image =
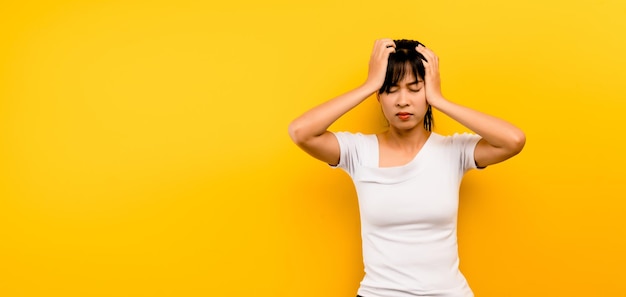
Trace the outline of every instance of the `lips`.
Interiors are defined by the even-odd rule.
[[[396,114],[397,117],[402,120],[406,120],[410,118],[413,114],[405,112],[400,112]]]

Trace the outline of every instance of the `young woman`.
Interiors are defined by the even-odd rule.
[[[464,173],[470,169],[481,168],[506,160],[519,153],[525,144],[525,134],[518,128],[508,122],[447,100],[441,93],[438,57],[418,41],[381,39],[375,42],[369,65],[368,77],[362,85],[306,112],[292,122],[289,127],[290,136],[297,145],[310,155],[335,167],[342,168],[350,175],[356,187],[360,207],[362,244],[365,275],[357,292],[359,296],[368,297],[440,296],[463,297],[474,296],[465,278],[459,270],[456,230],[459,186]],[[386,131],[373,135],[343,132],[328,132],[328,127],[339,118],[375,93],[389,126]],[[474,132],[444,136],[432,132],[433,123],[432,108],[437,109]]]

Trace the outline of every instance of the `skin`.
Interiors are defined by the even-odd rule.
[[[421,45],[416,48],[428,61],[423,63],[426,73],[424,79],[416,78],[409,74],[402,79],[397,86],[393,86],[390,93],[377,93],[384,82],[389,54],[395,51],[395,45],[392,39],[380,39],[375,42],[369,62],[368,77],[364,83],[352,90],[317,106],[306,112],[292,122],[289,127],[289,133],[293,141],[308,154],[324,162],[334,165],[339,164],[340,150],[336,137],[327,130],[336,120],[375,93],[381,105],[384,114],[390,125],[388,130],[377,135],[379,142],[379,167],[399,166],[408,163],[419,151],[431,133],[423,128],[423,119],[428,105],[460,123],[482,137],[475,149],[474,156],[477,166],[483,167],[504,161],[519,153],[523,149],[525,142],[525,135],[522,130],[506,121],[448,100],[442,95],[438,59],[433,51]],[[399,116],[398,112],[406,112],[412,114],[406,118]]]
[[[421,78],[417,80],[411,72],[407,70],[407,74],[398,84],[391,87],[388,93],[384,93],[376,94],[385,117],[389,123],[389,129],[383,133],[377,134],[379,145],[379,167],[388,167],[404,165],[414,158],[430,135],[430,132],[424,129],[423,122],[428,106],[425,94],[424,82]]]

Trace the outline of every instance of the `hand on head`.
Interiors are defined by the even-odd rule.
[[[441,86],[438,61],[438,58],[433,51],[420,44],[415,48],[417,52],[423,55],[425,59],[422,61],[425,71],[425,75],[424,80],[426,91],[426,99],[431,106],[434,102],[444,97],[443,96],[441,90]]]
[[[380,39],[376,40],[369,63],[368,76],[365,84],[372,88],[373,90],[377,90],[383,85],[385,78],[387,70],[388,60],[390,54],[395,52],[396,45],[392,39]]]
[[[365,85],[373,91],[379,90],[385,82],[390,54],[396,53],[397,45],[395,41],[388,38],[375,40],[369,63],[368,76]],[[397,40],[402,51],[407,51],[411,49],[405,46],[419,44],[415,48],[416,52],[423,56],[422,61],[425,70],[424,81],[426,89],[426,98],[429,104],[443,97],[441,93],[438,59],[434,52],[417,41],[407,40]]]

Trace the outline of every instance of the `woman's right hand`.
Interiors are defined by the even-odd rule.
[[[375,42],[371,57],[369,63],[368,76],[365,85],[375,90],[376,91],[380,89],[384,83],[385,78],[388,64],[388,60],[390,53],[395,53],[395,42],[391,39],[379,39],[375,41]]]

